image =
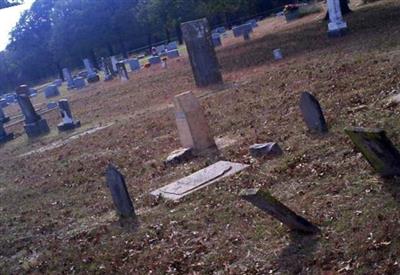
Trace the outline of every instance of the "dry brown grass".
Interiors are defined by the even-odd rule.
[[[400,144],[399,109],[385,106],[385,100],[395,90],[399,93],[400,73],[399,3],[393,0],[360,7],[347,19],[352,32],[346,37],[332,40],[326,37],[326,24],[313,15],[289,24],[269,19],[260,26],[253,40],[247,43],[229,37],[218,53],[227,85],[222,89],[201,90],[195,89],[187,58],[171,62],[168,70],[145,71],[131,76],[131,81],[121,84],[118,80],[93,85],[83,91],[68,95],[75,115],[84,123],[81,131],[101,124],[115,123],[108,128],[70,142],[56,149],[23,157],[18,156],[73,135],[52,133],[48,136],[29,143],[22,133],[22,125],[12,126],[18,139],[0,148],[0,273],[122,273],[141,274],[152,273],[253,274],[279,273],[283,274],[358,273],[399,273],[399,189],[395,181],[386,182],[375,175],[361,156],[353,149],[342,128],[352,125],[385,128],[396,145]],[[251,164],[250,168],[239,175],[224,180],[186,198],[178,203],[151,200],[147,194],[154,189],[208,165],[214,160],[199,158],[182,166],[167,168],[161,163],[167,154],[179,146],[172,110],[170,106],[172,96],[190,89],[200,96],[212,129],[216,137],[236,137],[236,144],[222,150],[221,158]],[[323,234],[319,237],[307,237],[291,234],[282,225],[239,199],[237,193],[241,188],[266,187],[283,202],[321,227]],[[104,183],[103,171],[110,160],[118,165],[124,174],[142,223],[137,233],[124,232],[116,226],[111,199]],[[322,138],[307,135],[298,107],[299,93],[304,90],[311,91],[319,98],[330,127],[330,134]],[[282,158],[268,161],[253,160],[248,154],[248,144],[276,140],[286,152]],[[279,62],[272,61],[272,51],[280,47],[286,58]],[[55,111],[45,115],[53,129],[59,119]]]

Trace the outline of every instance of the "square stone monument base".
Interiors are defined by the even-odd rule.
[[[81,125],[80,121],[76,121],[73,123],[62,123],[58,124],[57,128],[58,128],[59,131],[67,131],[72,130],[76,128],[79,128]]]
[[[26,124],[24,126],[25,131],[29,138],[34,138],[39,136],[44,135],[50,132],[47,122],[45,119],[41,119],[34,123]]]
[[[6,134],[5,136],[0,136],[0,144],[3,144],[14,139],[14,134],[12,133],[8,133],[10,134]]]

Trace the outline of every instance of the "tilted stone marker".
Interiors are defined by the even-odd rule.
[[[128,192],[124,177],[111,163],[106,170],[106,179],[107,185],[111,193],[112,199],[116,208],[117,215],[119,216],[120,223],[122,227],[133,227],[137,226],[137,216],[136,216],[133,204]]]
[[[128,81],[129,79],[128,73],[124,62],[122,61],[121,61],[117,63],[117,67],[119,76],[122,81]]]
[[[211,36],[211,34],[207,19],[203,18],[198,20],[186,22],[181,24],[182,33],[186,44],[192,69],[196,84],[199,87],[205,87],[210,85],[221,84],[223,81]]]
[[[57,125],[59,131],[66,131],[71,130],[77,128],[81,126],[81,124],[79,120],[75,121],[73,118],[71,110],[68,101],[65,99],[61,99],[58,103],[59,108],[61,117],[63,121],[62,123],[58,124],[58,127]]]
[[[384,177],[400,176],[400,153],[386,135],[386,132],[382,129],[361,128],[355,127],[345,128],[345,133],[350,137],[356,148],[360,151],[377,173]]]
[[[328,130],[326,122],[320,105],[317,99],[311,94],[307,92],[303,92],[300,99],[300,107],[303,118],[310,132],[314,133],[323,134],[328,132]]]
[[[88,83],[94,83],[99,81],[100,79],[99,77],[94,70],[89,60],[87,58],[83,60],[84,65],[86,70],[88,74],[87,75],[87,79]]]
[[[69,89],[73,89],[74,87],[74,81],[72,76],[68,68],[63,68],[62,70],[64,78],[67,83],[67,88]]]
[[[49,133],[50,131],[46,120],[41,118],[41,116],[37,114],[31,102],[28,94],[29,88],[25,85],[21,85],[17,90],[17,100],[20,106],[22,112],[25,118],[25,123],[24,127],[25,131],[29,138],[33,138]]]
[[[320,232],[319,228],[314,225],[313,224],[297,214],[273,197],[269,192],[258,189],[246,189],[241,191],[240,197],[251,203],[262,210],[278,220],[284,224],[292,230],[301,231],[299,232],[315,234]]]
[[[53,85],[55,84],[51,85],[48,85],[44,90],[45,97],[48,98],[55,97],[60,95],[60,93],[57,87],[57,85]]]
[[[215,141],[210,132],[209,126],[202,107],[197,99],[192,92],[186,92],[175,96],[174,101],[176,121],[182,148],[191,148],[194,155],[206,155],[218,151]]]
[[[270,143],[256,144],[252,145],[249,149],[250,153],[253,157],[273,157],[280,156],[284,153],[280,147],[277,143],[273,142],[268,142]]]
[[[0,123],[4,124],[10,121],[10,117],[7,117],[4,112],[2,107],[0,105]]]
[[[3,144],[14,139],[14,134],[12,133],[8,133],[5,131],[3,123],[0,120],[0,144]]]
[[[155,196],[161,196],[164,198],[176,201],[183,197],[201,189],[226,177],[228,177],[248,167],[247,165],[225,161],[220,161],[216,163],[198,171],[189,176],[178,180],[168,185],[154,191],[150,193]]]

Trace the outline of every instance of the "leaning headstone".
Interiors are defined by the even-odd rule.
[[[317,99],[311,94],[307,92],[303,92],[301,96],[300,103],[300,107],[303,118],[310,132],[315,133],[323,134],[328,132],[328,130],[324,116],[320,105]]]
[[[127,70],[124,62],[122,61],[121,61],[117,63],[117,67],[119,76],[122,81],[126,81],[130,79],[129,78]]]
[[[219,33],[212,33],[212,40],[214,47],[217,47],[222,45],[221,38]]]
[[[77,89],[81,89],[85,87],[86,85],[85,79],[82,77],[76,77],[74,80],[74,87]]]
[[[356,148],[360,151],[377,173],[384,177],[400,176],[400,154],[389,138],[386,136],[386,132],[381,129],[376,129],[352,127],[353,128],[346,128],[345,133],[350,137]]]
[[[137,216],[136,216],[133,204],[128,192],[124,177],[114,166],[110,164],[106,171],[106,179],[107,185],[111,193],[112,199],[114,203],[119,220],[122,227],[128,227],[135,228],[137,225]]]
[[[94,70],[89,60],[87,58],[83,60],[84,65],[87,72],[87,79],[88,83],[94,83],[99,81],[100,79],[99,77]]]
[[[63,99],[58,102],[58,105],[60,112],[61,117],[63,121],[57,126],[59,131],[66,131],[74,129],[80,127],[81,125],[79,120],[75,121],[73,118],[69,104],[67,100],[68,99]]]
[[[211,34],[207,19],[203,18],[198,20],[182,23],[181,27],[183,35],[187,48],[192,69],[197,87],[203,87],[216,84],[220,84],[223,82],[219,67],[219,65],[211,38]]]
[[[131,59],[128,61],[131,71],[136,71],[140,70],[141,66],[140,67],[140,63],[138,59]]]
[[[160,64],[161,62],[161,57],[156,55],[157,56],[151,56],[148,60],[151,65],[153,65]]]
[[[156,197],[160,196],[166,199],[177,201],[178,200],[209,185],[221,180],[224,178],[231,176],[247,168],[248,165],[226,161],[219,161],[188,176],[180,179],[154,191],[150,193]]]
[[[3,144],[14,139],[14,134],[12,133],[7,133],[4,128],[4,126],[2,122],[0,122],[0,144]]]
[[[25,123],[24,127],[25,131],[29,138],[33,138],[49,133],[50,131],[46,120],[41,118],[41,116],[37,114],[32,104],[28,95],[29,88],[25,85],[21,85],[17,90],[17,100],[20,106],[22,112],[25,118]]]
[[[185,148],[192,148],[194,155],[205,155],[209,153],[218,151],[215,141],[211,134],[204,111],[199,102],[192,92],[186,92],[175,96],[174,100],[175,112],[177,126],[182,147]]]
[[[274,157],[279,156],[283,154],[282,150],[278,144],[274,142],[268,142],[270,143],[256,144],[252,145],[249,149],[251,156],[256,157]]]
[[[265,212],[270,215],[284,224],[292,230],[299,231],[305,233],[315,234],[320,232],[319,228],[314,225],[310,222],[304,218],[298,215],[279,201],[268,192],[258,189],[247,189],[241,191],[240,196]]]
[[[193,158],[192,149],[190,148],[184,148],[173,151],[170,155],[169,155],[165,161],[165,164],[168,165],[172,165],[181,164],[179,163],[185,162]]]
[[[180,56],[179,50],[175,49],[176,50],[171,50],[167,51],[167,57],[171,59],[176,58]]]
[[[275,60],[277,61],[283,59],[283,55],[282,54],[281,49],[276,49],[274,50],[273,51],[273,55]]]
[[[2,107],[0,107],[0,123],[3,123],[4,124],[10,121],[10,117],[7,117],[4,112]]]
[[[61,79],[57,79],[53,81],[52,84],[58,87],[62,86],[62,80]]]
[[[60,93],[56,85],[48,85],[44,90],[44,94],[46,98],[48,98],[55,97],[60,95]]]
[[[68,68],[63,68],[62,70],[64,78],[67,83],[67,88],[69,89],[73,89],[74,87],[74,83],[73,78]]]

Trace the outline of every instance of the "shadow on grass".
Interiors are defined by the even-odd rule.
[[[301,56],[306,53],[315,52],[328,48],[337,49],[347,53],[352,52],[356,53],[362,50],[374,48],[379,49],[385,49],[388,47],[396,47],[400,42],[400,38],[394,37],[393,33],[398,33],[398,27],[400,24],[400,11],[399,6],[391,2],[384,5],[367,6],[355,11],[346,17],[350,30],[349,34],[342,38],[328,38],[327,33],[327,22],[322,20],[316,21],[287,30],[266,35],[260,38],[252,40],[246,43],[240,43],[226,48],[222,51],[218,53],[219,59],[224,72],[233,72],[233,71],[269,63],[274,62],[272,52],[276,48],[282,49],[285,58]],[[388,39],[382,39],[382,32],[389,34]]]
[[[291,243],[287,247],[283,249],[278,259],[278,264],[279,272],[283,274],[294,274],[305,273],[307,272],[304,267],[312,265],[313,255],[317,247],[320,236],[319,234],[313,235],[307,235],[292,231],[290,234]]]
[[[392,196],[396,202],[400,204],[400,177],[396,177],[394,178],[383,178],[383,186],[386,192],[389,192]]]

